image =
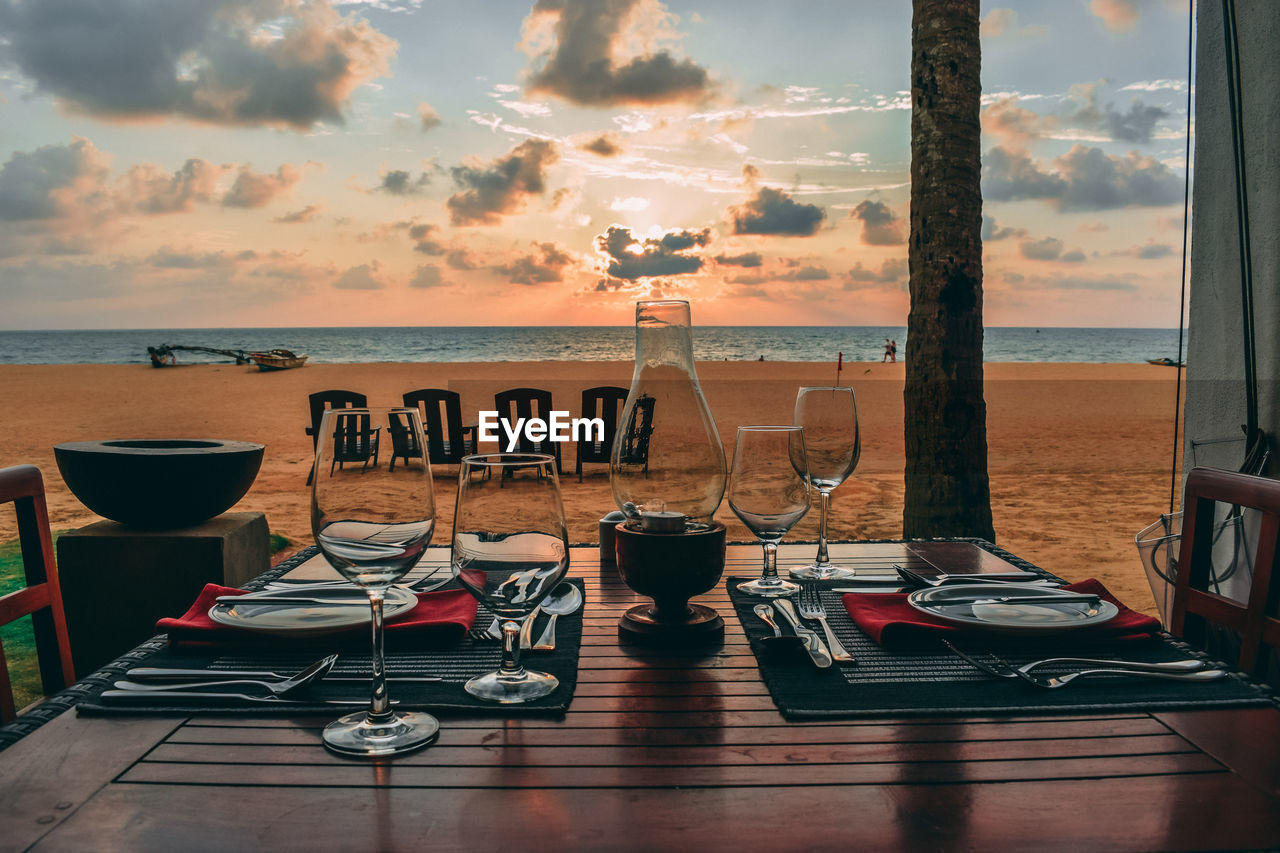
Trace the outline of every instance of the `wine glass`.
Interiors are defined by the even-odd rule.
[[[320,551],[337,572],[368,593],[372,610],[372,692],[370,709],[342,717],[323,729],[324,746],[343,755],[382,756],[406,752],[430,744],[438,735],[439,723],[430,713],[392,711],[387,689],[383,648],[383,603],[389,587],[412,569],[425,552],[436,524],[431,472],[426,458],[391,469],[384,454],[379,465],[380,438],[394,429],[409,429],[420,447],[426,447],[417,410],[401,408],[337,408],[325,412],[320,427],[311,500],[312,529]]]
[[[500,669],[470,679],[465,686],[467,692],[480,698],[501,703],[520,703],[548,695],[557,688],[559,680],[553,675],[523,667],[519,661],[521,627],[547,595],[562,581],[569,566],[567,533],[554,457],[543,454],[498,453],[467,456],[461,460],[452,545],[451,569],[462,585],[500,619],[503,636],[503,657]]]
[[[767,597],[787,596],[799,592],[799,585],[778,577],[776,565],[777,546],[787,531],[805,515],[810,506],[805,445],[803,427],[792,426],[746,426],[738,428],[728,492],[730,508],[761,542],[765,554],[761,578],[739,584],[737,589],[749,594]]]
[[[809,480],[820,493],[820,520],[818,550],[815,561],[808,566],[790,569],[791,578],[810,580],[847,579],[857,576],[853,570],[836,566],[829,561],[827,543],[827,522],[830,493],[850,475],[858,463],[860,454],[860,434],[853,388],[836,386],[819,386],[799,388],[795,406],[794,423],[804,428]]]

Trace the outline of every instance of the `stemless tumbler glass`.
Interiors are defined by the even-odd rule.
[[[783,537],[808,511],[810,502],[806,473],[807,467],[803,427],[791,426],[745,426],[738,429],[731,469],[728,496],[731,509],[762,543],[764,554],[762,577],[739,584],[738,589],[746,593],[767,597],[789,596],[799,591],[799,585],[778,577],[776,565],[777,546]]]
[[[521,624],[566,575],[569,563],[566,527],[554,457],[541,454],[498,453],[467,456],[461,461],[452,546],[451,568],[461,584],[501,620],[503,635],[503,659],[499,670],[472,678],[465,686],[467,692],[480,698],[501,703],[519,703],[546,696],[555,690],[559,682],[553,675],[524,667],[519,661]]]
[[[809,580],[844,579],[856,577],[853,570],[836,566],[829,561],[827,543],[827,524],[830,493],[850,475],[858,463],[860,454],[860,435],[855,398],[852,388],[837,386],[803,387],[798,390],[793,423],[804,428],[809,480],[820,493],[820,517],[818,551],[815,561],[810,565],[789,570],[792,578]]]
[[[430,744],[438,735],[439,723],[430,713],[392,711],[387,689],[383,651],[383,601],[391,585],[410,571],[424,554],[435,526],[435,508],[430,467],[424,456],[393,469],[387,464],[390,447],[381,447],[381,439],[393,429],[411,431],[418,448],[426,447],[417,410],[400,408],[342,409],[326,411],[320,425],[311,502],[312,530],[321,552],[337,572],[368,593],[372,609],[372,694],[370,710],[347,715],[327,726],[322,734],[325,746],[337,753],[360,756],[382,756],[405,752]]]

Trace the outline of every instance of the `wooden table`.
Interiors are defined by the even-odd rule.
[[[1280,711],[1270,708],[1186,712],[792,723],[775,710],[722,587],[699,599],[726,615],[725,647],[702,655],[623,651],[616,641],[616,619],[637,598],[598,562],[594,548],[574,548],[572,574],[587,578],[588,600],[579,686],[566,718],[445,717],[439,743],[423,751],[378,764],[337,758],[320,747],[319,731],[329,718],[78,718],[72,710],[0,754],[0,849],[7,850],[520,850],[812,850],[1063,848],[1071,851],[1280,847]],[[756,546],[730,546],[731,572],[749,575],[759,558]],[[813,546],[784,546],[783,561],[809,557]],[[843,545],[835,553],[857,553],[859,545]]]

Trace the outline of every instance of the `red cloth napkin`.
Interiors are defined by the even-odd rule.
[[[843,595],[844,606],[855,623],[878,644],[885,645],[913,642],[942,634],[963,633],[987,633],[980,629],[954,625],[916,609],[907,603],[907,594],[857,594]],[[1131,610],[1119,601],[1097,580],[1091,579],[1064,586],[1067,591],[1095,594],[1117,606],[1120,612],[1108,622],[1070,632],[1071,636],[1082,639],[1115,639],[1150,635],[1160,629],[1160,620]]]
[[[476,599],[464,589],[416,594],[419,603],[411,610],[386,622],[385,628],[387,635],[408,636],[434,644],[443,644],[460,640],[473,625],[477,610]],[[170,644],[209,644],[267,639],[266,635],[232,628],[213,621],[207,614],[219,596],[246,595],[246,590],[207,583],[200,595],[181,618],[165,617],[156,623],[157,633],[168,633]],[[358,632],[362,635],[368,632],[367,625],[357,625],[341,633]]]

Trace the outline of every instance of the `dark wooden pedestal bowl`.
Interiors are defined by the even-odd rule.
[[[243,497],[257,476],[263,457],[264,444],[216,439],[121,439],[55,444],[55,457],[62,477],[75,496],[93,512],[133,528],[166,530],[192,526],[225,512]]]

